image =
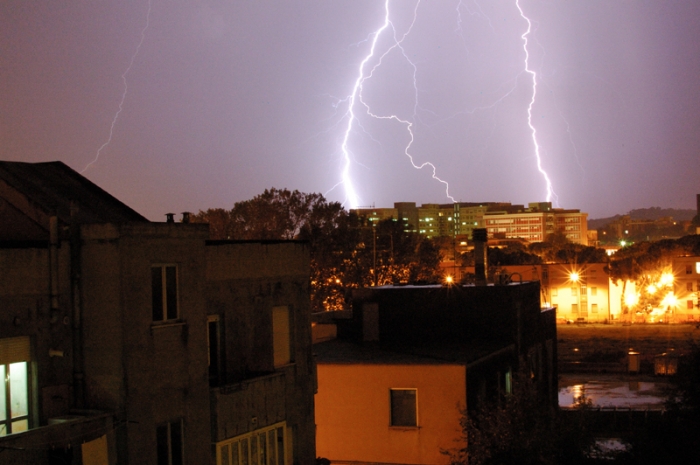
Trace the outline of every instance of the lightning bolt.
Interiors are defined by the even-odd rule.
[[[540,147],[537,140],[537,132],[532,120],[532,110],[536,100],[537,92],[537,76],[536,72],[529,68],[529,63],[528,36],[531,32],[532,24],[530,20],[524,13],[520,4],[520,0],[516,0],[515,3],[520,15],[527,23],[527,30],[521,36],[523,43],[523,49],[525,53],[525,72],[532,77],[532,96],[528,106],[528,125],[531,132],[531,136],[534,147],[538,171],[541,173],[545,181],[547,194],[546,199],[549,203],[553,197],[558,204],[558,198],[556,194],[553,190],[552,184],[548,175],[542,166],[542,159],[540,153]]]
[[[121,76],[124,88],[121,99],[118,106],[118,109],[114,116],[111,124],[108,138],[106,142],[101,145],[97,151],[94,159],[89,163],[85,167],[80,173],[84,173],[90,166],[97,162],[101,153],[111,142],[116,124],[123,107],[128,90],[127,80],[127,76],[131,69],[143,43],[145,38],[145,33],[149,26],[151,10],[152,7],[151,0],[148,0],[148,6],[146,18],[146,23],[141,32],[139,41],[135,51],[131,58],[128,66]]]
[[[412,23],[404,34],[399,38],[393,24],[390,19],[390,0],[385,0],[384,9],[384,19],[382,25],[370,35],[371,43],[369,52],[360,63],[357,76],[350,95],[347,99],[348,109],[346,113],[347,123],[344,133],[341,148],[344,163],[340,181],[335,187],[341,184],[345,187],[346,202],[350,204],[350,208],[357,208],[360,203],[359,197],[353,184],[350,174],[350,169],[353,163],[349,140],[355,126],[359,124],[355,109],[358,102],[364,107],[367,115],[375,119],[395,121],[405,126],[409,136],[409,143],[404,147],[404,152],[413,167],[419,170],[429,166],[432,170],[432,178],[445,185],[445,195],[454,202],[456,201],[449,193],[449,184],[444,180],[438,177],[436,166],[428,161],[418,165],[411,154],[410,149],[415,139],[412,121],[401,118],[396,114],[380,115],[373,113],[368,103],[362,97],[363,86],[367,80],[371,79],[374,73],[381,65],[384,58],[394,50],[399,49],[404,57],[413,69],[413,82],[415,94],[414,107],[414,119],[416,116],[418,104],[417,98],[418,94],[416,74],[417,70],[416,66],[408,57],[401,44],[410,33],[416,20],[420,0],[416,2]],[[379,57],[375,65],[366,73],[366,68],[377,52],[377,43],[380,37],[390,28],[393,32],[393,43]]]

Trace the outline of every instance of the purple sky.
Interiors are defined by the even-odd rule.
[[[107,141],[125,89],[122,77],[126,70],[127,92],[110,141],[84,175],[150,219],[162,221],[164,213],[232,206],[271,187],[323,193],[331,200],[345,201],[343,140],[348,124],[348,100],[376,30],[384,24],[384,1],[339,0],[295,1],[152,1],[148,26],[134,58],[147,18],[149,0],[4,2],[0,6],[0,159],[33,162],[59,160],[82,172]],[[550,179],[560,207],[580,209],[597,218],[648,206],[694,208],[700,177],[700,7],[699,1],[519,0],[533,27],[529,37],[530,69],[538,74],[537,98],[532,113],[543,167]],[[532,76],[526,73],[522,35],[528,27],[513,0],[481,1],[411,1],[390,1],[390,20],[399,38],[415,23],[401,45],[387,54],[363,87],[362,99],[374,114],[410,121],[414,139],[409,151],[417,164],[432,162],[455,200],[523,203],[546,200],[547,188],[538,167],[526,114],[532,94]],[[432,169],[415,170],[404,151],[411,138],[406,125],[397,120],[371,119],[357,98],[348,140],[349,175],[361,205],[392,206],[395,201],[448,203],[444,185],[431,178]],[[374,58],[366,63],[365,76],[394,41],[389,27],[379,36]]]

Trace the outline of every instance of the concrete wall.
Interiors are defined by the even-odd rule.
[[[365,463],[441,464],[448,463],[448,458],[439,450],[459,447],[461,410],[466,406],[466,368],[459,365],[412,365],[328,364],[318,364],[318,378],[319,388],[316,397],[317,455],[335,461],[357,461]],[[390,388],[417,388],[417,409],[418,427],[390,427]]]
[[[207,313],[218,316],[222,325],[223,369],[221,385],[212,390],[212,414],[213,442],[217,442],[285,420],[293,438],[294,460],[300,463],[312,463],[315,457],[314,404],[314,367],[311,350],[311,328],[309,290],[310,262],[307,243],[271,241],[267,242],[211,242],[206,248],[207,265],[206,278]],[[272,307],[287,306],[290,312],[292,352],[292,363],[276,369],[273,364]]]
[[[86,399],[89,407],[115,410],[119,421],[126,422],[118,439],[120,463],[156,463],[156,428],[158,424],[183,419],[185,459],[189,463],[201,463],[202,457],[210,457],[209,392],[207,366],[206,309],[203,297],[205,268],[204,242],[207,235],[206,225],[186,225],[178,223],[146,223],[125,225],[91,225],[83,227],[81,258],[86,385],[88,394]],[[176,264],[178,272],[178,301],[180,316],[176,321],[154,322],[152,314],[151,266],[158,264]]]
[[[0,250],[0,338],[28,336],[31,342],[32,358],[30,365],[31,401],[31,427],[46,425],[49,418],[66,414],[71,407],[72,361],[72,322],[70,318],[69,249],[65,243],[57,251],[59,265],[57,269],[58,299],[56,308],[51,309],[49,258],[49,247],[15,247],[8,245]],[[62,352],[63,356],[48,356],[51,349]]]

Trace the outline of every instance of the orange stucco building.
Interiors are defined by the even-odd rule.
[[[329,459],[334,463],[429,464],[447,464],[450,458],[442,451],[459,448],[462,435],[460,420],[484,400],[512,389],[513,373],[521,367],[528,367],[542,395],[543,408],[554,408],[557,403],[556,344],[555,312],[551,309],[540,309],[538,282],[522,282],[505,285],[389,286],[354,291],[352,315],[317,315],[314,328],[315,339],[323,341],[314,345],[317,366],[318,390],[315,398],[317,455]],[[337,338],[332,340],[331,322],[337,329]]]
[[[460,412],[466,405],[466,366],[457,364],[436,364],[434,360],[428,361],[393,360],[380,358],[367,363],[323,363],[318,366],[319,388],[316,398],[317,455],[324,457],[333,457],[333,463],[344,462],[362,462],[371,458],[372,462],[389,463],[446,463],[446,456],[439,451],[455,447],[455,440],[460,434],[459,426]],[[392,391],[411,391],[415,397],[417,426],[392,426],[391,403]]]

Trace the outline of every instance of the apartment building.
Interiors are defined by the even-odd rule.
[[[0,393],[0,449],[3,461],[15,464],[143,464],[256,463],[260,465],[310,463],[315,459],[313,399],[315,380],[310,348],[309,253],[306,244],[293,241],[208,241],[208,225],[183,222],[152,223],[61,163],[0,163],[0,369],[4,383]]]

